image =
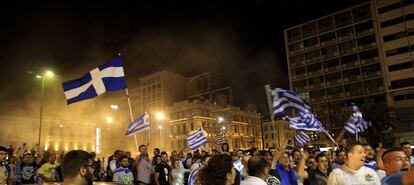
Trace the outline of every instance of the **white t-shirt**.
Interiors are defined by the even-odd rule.
[[[267,185],[265,181],[263,179],[253,176],[249,176],[249,178],[245,180],[241,181],[241,185]]]
[[[369,168],[363,166],[359,169],[358,170],[354,170],[349,168],[345,165],[342,165],[341,168],[334,169],[330,174],[328,180],[328,185],[377,185],[381,184],[377,175],[375,171]]]

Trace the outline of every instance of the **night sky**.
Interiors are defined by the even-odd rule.
[[[122,53],[125,71],[130,85],[134,82],[134,78],[164,69],[188,76],[206,72],[212,72],[215,87],[232,86],[236,105],[242,106],[248,102],[257,104],[263,114],[267,112],[263,86],[267,83],[288,89],[288,77],[283,34],[284,29],[366,1],[298,0],[241,0],[237,1],[213,0],[171,1],[151,0],[119,1],[22,1],[3,3],[0,13],[0,49],[1,73],[0,114],[10,114],[16,112],[37,111],[40,97],[40,82],[27,72],[41,73],[44,69],[52,69],[58,78],[46,85],[46,96],[59,105],[66,106],[60,82],[78,78],[90,70],[102,64],[118,53]]]

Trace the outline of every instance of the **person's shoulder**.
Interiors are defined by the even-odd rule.
[[[381,184],[384,185],[398,185],[402,184],[401,181],[401,179],[404,174],[404,172],[398,172],[389,176],[384,177],[381,181]]]

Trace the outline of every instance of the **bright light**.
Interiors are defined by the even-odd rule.
[[[115,104],[111,104],[113,105],[110,105],[111,109],[116,110],[120,107],[119,106]]]
[[[157,112],[156,115],[156,119],[159,120],[159,121],[164,119],[165,117],[163,113],[159,112]]]
[[[224,126],[221,128],[224,130],[227,128]]]
[[[224,121],[224,118],[222,117],[218,117],[218,123],[220,123]]]
[[[39,75],[36,75],[36,78],[40,78],[39,79],[43,77]]]
[[[62,128],[65,126],[62,124],[60,124],[59,127]]]
[[[107,124],[111,124],[113,122],[113,118],[109,116],[105,118],[107,119],[106,120]]]
[[[96,128],[96,139],[95,137],[96,141],[95,145],[96,149],[96,153],[98,154],[101,153],[101,147],[100,149],[101,141],[101,130],[100,128]]]
[[[45,72],[45,76],[48,77],[53,77],[54,75],[54,73],[53,72],[48,70],[48,71]]]
[[[163,128],[160,124],[158,127],[158,129],[162,129]]]

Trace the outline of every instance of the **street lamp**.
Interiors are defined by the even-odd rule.
[[[165,120],[165,115],[161,112],[157,112],[156,115],[157,122],[158,128],[158,145],[161,145],[161,135],[162,125],[160,125],[160,120],[161,122],[164,118]],[[157,147],[162,147],[160,146],[159,146]]]
[[[106,119],[107,124],[112,124],[113,120],[114,119],[110,116],[107,116]]]
[[[37,78],[41,79],[41,97],[40,108],[39,125],[39,135],[38,142],[40,146],[41,139],[42,121],[43,104],[44,94],[44,79],[47,78],[51,78],[55,75],[54,74],[53,72],[48,70],[48,71],[45,72],[44,75],[40,75],[34,74],[36,77]],[[29,72],[32,74],[34,73]]]

